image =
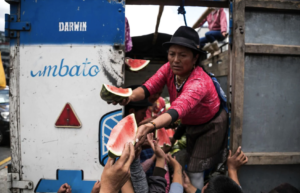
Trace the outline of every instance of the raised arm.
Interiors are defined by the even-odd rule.
[[[238,147],[238,148],[235,154],[233,156],[230,149],[229,152],[229,154],[227,160],[228,174],[229,178],[230,178],[234,181],[239,185],[240,185],[238,178],[238,176],[237,172],[241,165],[243,165],[247,163],[248,161],[248,159],[246,155],[241,151],[241,147]]]

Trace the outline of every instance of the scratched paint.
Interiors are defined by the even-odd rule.
[[[20,47],[20,61],[24,64],[20,66],[20,127],[23,179],[33,181],[34,185],[38,183],[40,179],[56,179],[56,173],[57,169],[70,170],[80,170],[84,171],[84,179],[94,181],[98,180],[103,168],[100,164],[99,159],[99,120],[105,113],[121,108],[118,106],[109,105],[99,97],[100,90],[103,83],[115,85],[123,83],[123,76],[122,72],[123,64],[123,54],[120,54],[118,50],[114,50],[112,46],[104,45],[89,46],[81,45],[63,46],[48,45],[44,46],[28,46]],[[70,102],[76,110],[77,115],[82,123],[82,129],[63,129],[55,128],[54,124],[62,109],[66,102]],[[77,77],[74,69],[75,76],[66,75],[61,77],[59,74],[59,66],[63,58],[63,68],[61,74],[65,73],[68,67],[69,71],[74,66],[80,66]],[[52,70],[49,74],[47,70],[44,75],[31,76],[31,73],[35,74],[40,71],[44,73],[45,66],[52,66]],[[93,65],[100,69],[96,76],[90,76],[89,72]],[[53,75],[55,64],[58,70]],[[91,63],[83,67],[87,61]]]

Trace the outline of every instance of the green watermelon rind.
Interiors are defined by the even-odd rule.
[[[112,150],[109,148],[108,149],[108,156],[114,159],[115,158],[120,157],[122,154],[122,152],[116,152]],[[138,128],[135,118],[134,114],[133,113],[127,116],[133,116],[133,117],[135,124],[135,137],[138,129]],[[133,141],[131,142],[134,146],[135,145],[135,141],[133,138]],[[126,115],[125,119],[127,117]]]
[[[141,66],[137,68],[129,67],[130,70],[133,71],[138,71],[142,69],[147,66],[150,62],[150,60],[145,60],[145,63]],[[128,62],[129,59],[125,59],[125,63],[129,65],[130,66],[130,64]]]
[[[168,147],[169,147],[173,146],[171,145],[171,141],[170,144],[165,143],[164,145]],[[156,139],[157,137],[158,139],[157,135],[158,137],[158,132],[157,134],[158,130],[158,128],[155,132]],[[165,146],[162,146],[160,145],[161,148]]]
[[[129,90],[128,94],[123,94],[117,93],[113,91],[112,91],[108,88],[107,87],[105,83],[104,85],[103,83],[102,88],[100,92],[100,97],[104,100],[108,102],[120,102],[124,99],[128,98],[132,93],[132,89],[130,88],[127,89]]]

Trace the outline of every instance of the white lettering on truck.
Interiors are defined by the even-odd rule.
[[[71,31],[87,31],[87,22],[59,22],[59,30],[60,32]]]

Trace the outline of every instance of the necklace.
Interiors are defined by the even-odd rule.
[[[185,82],[187,78],[184,78],[186,79],[181,82],[183,83],[179,83],[179,80],[177,79],[179,79],[177,75],[175,76],[176,80],[176,84],[178,87],[182,87],[180,86]]]

